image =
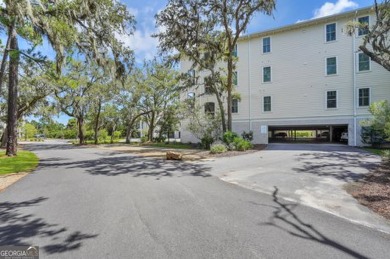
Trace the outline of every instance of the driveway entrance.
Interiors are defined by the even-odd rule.
[[[277,190],[282,197],[367,225],[376,227],[383,225],[383,220],[361,205],[344,190],[344,185],[361,178],[380,163],[380,157],[368,153],[360,149],[338,144],[275,144],[269,144],[267,149],[256,153],[213,161],[213,168],[221,179],[244,187],[271,194]]]

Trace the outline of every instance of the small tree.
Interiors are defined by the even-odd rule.
[[[26,123],[23,128],[23,131],[25,140],[27,140],[32,138],[37,134],[37,130],[34,125],[30,123]]]
[[[210,149],[211,144],[217,140],[221,137],[223,131],[221,125],[221,118],[218,113],[212,114],[205,114],[201,106],[195,107],[190,106],[184,108],[185,112],[184,115],[189,121],[187,128],[193,135],[201,141],[202,148]]]
[[[369,110],[373,116],[371,119],[362,122],[362,132],[361,136],[364,143],[375,145],[379,145],[386,140],[390,140],[390,103],[386,100],[382,100],[371,104]]]

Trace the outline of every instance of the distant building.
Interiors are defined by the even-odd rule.
[[[358,49],[367,30],[357,28],[354,36],[349,36],[346,31],[347,23],[354,20],[372,25],[375,21],[375,13],[370,7],[358,10],[303,22],[242,37],[237,45],[238,58],[235,83],[237,92],[241,94],[241,101],[234,100],[232,105],[233,119],[233,131],[239,133],[250,130],[254,132],[254,143],[266,144],[270,141],[287,138],[292,139],[297,138],[297,132],[312,132],[313,139],[324,139],[330,142],[337,142],[346,137],[350,146],[362,146],[360,135],[362,129],[360,122],[370,117],[368,109],[370,103],[385,99],[390,101],[390,73],[382,67],[372,61]],[[218,107],[213,95],[201,95],[196,101],[209,107]],[[182,135],[182,142],[199,142],[189,131],[187,131],[183,122]],[[208,90],[203,86],[187,92],[197,95]],[[191,63],[182,62],[181,69],[184,73],[190,69]]]

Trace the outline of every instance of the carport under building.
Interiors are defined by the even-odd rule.
[[[340,142],[340,138],[342,133],[348,131],[348,125],[316,125],[294,126],[288,125],[290,126],[269,126],[268,129],[269,138],[269,142],[309,142],[313,143],[334,142]]]

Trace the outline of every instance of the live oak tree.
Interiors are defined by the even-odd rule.
[[[256,13],[260,12],[269,15],[271,14],[275,7],[275,0],[206,0],[202,1],[192,0],[170,0],[165,9],[160,12],[157,16],[157,25],[165,29],[155,35],[160,41],[160,48],[162,52],[175,53],[174,60],[188,60],[193,63],[193,67],[199,71],[208,71],[211,75],[207,83],[214,89],[217,97],[226,94],[227,106],[227,123],[221,123],[224,131],[232,129],[232,114],[231,110],[232,104],[234,86],[233,85],[233,75],[237,59],[236,56],[236,46],[239,38],[245,32],[250,21]],[[222,74],[216,67],[220,61],[226,66]],[[223,114],[222,121],[225,121]],[[222,114],[224,110],[220,108]]]
[[[21,39],[35,46],[42,44],[45,38],[56,52],[57,70],[59,72],[66,56],[79,52],[83,53],[86,59],[96,61],[99,65],[104,66],[108,58],[114,58],[117,76],[123,75],[132,59],[132,52],[123,45],[118,39],[118,35],[133,33],[134,18],[128,11],[125,5],[113,0],[4,0],[0,8],[0,31],[6,32],[7,38],[0,69],[0,90],[4,79],[5,69],[8,61],[8,108],[7,115],[8,137],[6,155],[11,156],[16,155],[17,104],[18,86],[18,68],[21,55],[28,56],[24,51],[19,49],[19,40]]]
[[[85,128],[84,128],[87,115],[91,108],[95,99],[91,95],[101,84],[100,80],[104,79],[104,73],[102,73],[102,69],[97,66],[83,62],[71,60],[67,65],[65,74],[57,80],[55,95],[60,111],[71,117],[75,118],[77,122],[79,144],[85,144]]]
[[[159,61],[155,59],[144,64],[144,71],[145,79],[143,82],[146,90],[146,94],[142,100],[144,106],[150,110],[150,113],[145,115],[145,121],[149,127],[147,136],[149,141],[153,141],[154,132],[157,126],[171,110],[169,108],[175,105],[179,98],[178,83],[178,78],[176,72]]]

